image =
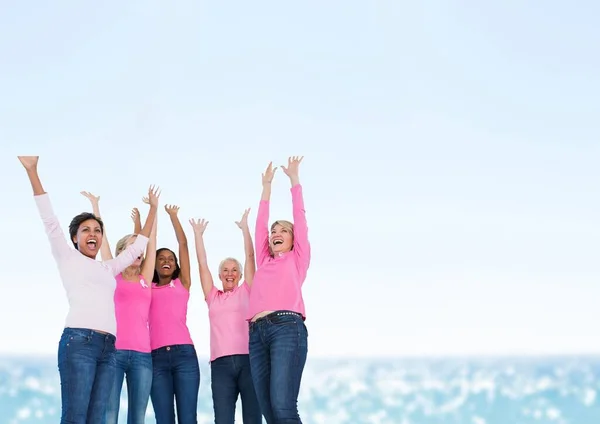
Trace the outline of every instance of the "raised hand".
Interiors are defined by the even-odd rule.
[[[271,161],[262,176],[262,185],[271,184],[272,181],[274,177],[275,172],[277,169],[277,167],[273,168],[272,163]]]
[[[32,170],[37,168],[38,160],[39,160],[39,156],[18,156],[18,158],[26,170]]]
[[[189,221],[192,227],[194,232],[201,235],[203,234],[209,222],[203,219],[197,219],[199,220],[191,219]]]
[[[97,205],[99,204],[100,196],[96,196],[94,195],[90,192],[84,191],[79,192],[90,201],[92,205]]]
[[[248,217],[250,210],[250,208],[249,208],[244,211],[244,212],[241,219],[240,220],[235,222],[238,227],[243,230],[248,228]]]
[[[139,208],[133,208],[131,214],[132,221],[135,223],[141,223],[140,213],[138,209]]]
[[[165,210],[171,217],[176,216],[180,208],[178,207],[180,206],[172,205],[165,205]]]
[[[300,164],[303,159],[303,156],[293,156],[288,158],[288,166],[286,167],[282,165],[282,167],[281,165],[283,171],[287,176],[291,178],[298,177],[299,167]]]
[[[148,196],[143,198],[142,201],[147,204],[148,204],[152,207],[156,207],[158,206],[159,198],[161,193],[159,188],[153,185],[152,184],[149,188],[148,192]]]

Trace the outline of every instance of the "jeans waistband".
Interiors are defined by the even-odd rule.
[[[249,326],[252,327],[252,325],[261,323],[262,322],[270,321],[273,318],[283,316],[294,316],[299,318],[303,321],[305,320],[304,316],[298,312],[285,310],[278,310],[280,311],[275,311],[264,316],[260,318],[253,322],[251,321],[249,322]]]
[[[113,334],[100,332],[92,329],[82,328],[65,327],[62,334],[68,335],[73,334],[77,334],[82,335],[98,340],[102,340],[115,343],[116,338]]]
[[[165,352],[178,351],[187,350],[185,351],[195,350],[195,349],[194,345],[190,344],[181,344],[177,345],[172,345],[164,346],[152,350],[152,353],[158,353]]]

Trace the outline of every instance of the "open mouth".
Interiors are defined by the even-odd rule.
[[[277,239],[278,240],[273,240],[273,245],[276,246],[281,245],[283,244],[283,240]]]
[[[170,270],[171,268],[171,266],[167,264],[166,264],[162,266],[161,269],[166,270]]]
[[[86,244],[89,249],[96,249],[97,245],[97,241],[93,239],[89,239]]]
[[[228,283],[233,283],[235,281],[234,278],[227,278],[224,280]]]

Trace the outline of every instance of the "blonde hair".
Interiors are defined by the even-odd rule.
[[[128,241],[132,238],[138,236],[135,234],[130,234],[121,238],[117,243],[115,249],[115,256],[118,256],[127,246]]]
[[[275,226],[279,225],[286,229],[290,231],[292,238],[292,248],[293,250],[294,234],[294,225],[292,222],[285,220],[277,220],[272,223],[272,224],[270,228],[271,233],[274,230]],[[274,254],[271,247],[271,243],[270,242],[268,243],[269,249],[269,253],[273,258]]]
[[[218,269],[219,274],[221,273],[226,262],[234,262],[238,268],[241,276],[242,274],[242,266],[240,262],[236,259],[232,257],[227,257],[220,262]]]

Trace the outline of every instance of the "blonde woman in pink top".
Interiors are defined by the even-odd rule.
[[[117,370],[113,384],[107,409],[106,424],[114,424],[118,422],[121,394],[124,380],[126,375],[128,401],[127,424],[144,424],[151,389],[153,372],[148,319],[151,301],[151,281],[154,273],[156,252],[156,232],[157,222],[155,218],[145,257],[141,254],[133,264],[116,276],[116,287],[114,298],[117,323],[116,346],[116,366]],[[134,232],[121,238],[116,244],[115,255],[119,254],[135,241],[141,229],[140,213],[138,209],[134,208],[131,216],[134,222]],[[111,260],[112,256],[106,233],[104,231],[101,255],[103,260]],[[100,216],[99,197],[87,192],[81,193],[90,200],[95,215]],[[159,198],[158,189],[153,189],[152,197],[144,197],[142,201],[157,210]]]
[[[243,275],[240,261],[229,257],[221,261],[218,274],[223,290],[216,289],[209,269],[203,235],[208,223],[204,220],[189,220],[194,230],[196,250],[201,284],[209,310],[210,332],[210,343],[211,387],[215,420],[215,424],[234,424],[237,398],[241,395],[244,424],[262,424],[262,418],[250,372],[248,326],[246,319],[250,291],[255,271],[255,262],[253,242],[248,225],[249,208],[244,213],[240,221],[236,223],[243,233],[245,257]],[[244,282],[239,283],[244,275]]]
[[[149,319],[153,367],[153,377],[151,397],[157,424],[175,424],[175,403],[177,412],[177,420],[179,424],[197,424],[197,405],[200,380],[200,372],[197,354],[187,324],[187,311],[191,285],[190,262],[187,238],[178,217],[179,207],[168,204],[165,208],[169,216],[177,237],[180,265],[174,252],[167,248],[157,250]]]
[[[290,157],[287,167],[282,166],[284,173],[289,177],[291,184],[292,208],[294,222],[279,220],[272,223],[269,230],[269,206],[272,181],[276,170],[270,163],[262,177],[263,190],[256,221],[255,236],[257,267],[250,296],[247,318],[250,322],[249,331],[249,349],[252,378],[262,413],[268,424],[290,423],[302,423],[297,408],[297,402],[303,370],[307,356],[307,329],[304,323],[305,315],[302,286],[306,278],[310,262],[311,250],[308,238],[308,230],[298,170],[302,158]]]

